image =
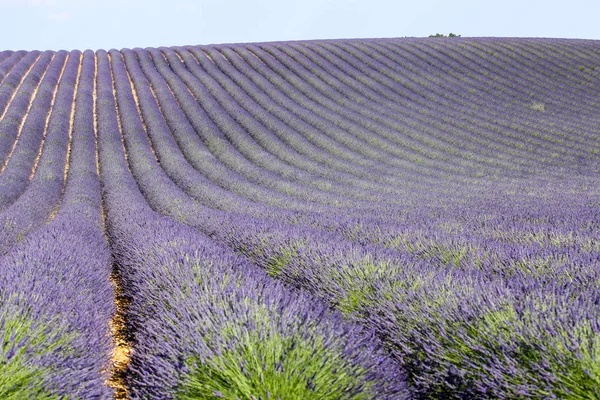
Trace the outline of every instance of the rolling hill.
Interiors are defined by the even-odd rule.
[[[600,41],[567,39],[438,37],[434,38],[356,39],[259,43],[90,51],[0,51],[0,334],[0,398],[265,399],[600,399]]]

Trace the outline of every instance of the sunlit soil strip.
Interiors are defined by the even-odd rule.
[[[114,264],[111,276],[111,283],[114,289],[116,310],[115,314],[109,323],[111,334],[113,338],[114,346],[111,356],[111,363],[110,376],[105,384],[115,389],[115,399],[120,400],[129,398],[129,394],[125,381],[125,377],[130,361],[132,353],[132,349],[126,323],[126,317],[129,301],[123,294],[122,282],[119,267]],[[98,176],[100,177],[99,151],[98,140],[98,125],[96,108],[97,98],[97,84],[98,64],[96,58],[95,67],[94,92],[93,97],[94,121],[94,128],[96,143],[96,161]],[[102,201],[102,214],[105,227],[107,218],[104,205],[104,201]],[[118,107],[114,104],[117,111],[117,120],[119,124],[119,130],[122,132],[120,120],[118,113]],[[113,78],[113,93],[116,97],[116,92]]]
[[[71,160],[71,152],[73,136],[74,124],[75,106],[77,98],[80,81],[82,66],[82,53],[79,56],[79,61],[77,77],[74,89],[74,93],[70,116],[69,129],[69,137],[66,157],[62,190],[60,200],[49,217],[49,221],[53,220],[57,214],[63,199],[66,188],[69,168]],[[54,105],[56,93],[55,89],[51,105],[51,111],[47,118],[44,133],[44,140],[42,143],[42,147],[45,140],[50,114],[54,109]],[[34,166],[34,172],[41,156],[41,148]],[[66,65],[66,61],[58,81],[57,88],[60,83]],[[31,180],[33,177],[33,172],[30,178]],[[71,55],[67,59],[67,60]]]
[[[52,58],[48,64],[30,98],[27,110],[21,119],[15,140],[12,145],[11,149],[6,158],[3,164],[0,168],[0,174],[4,171],[18,143],[25,123],[27,119],[33,103],[36,97],[39,88],[43,81],[46,74],[49,69],[53,59],[54,59],[55,55],[53,55]],[[7,112],[23,81],[37,62],[37,59],[31,66],[13,93],[0,120],[2,119]],[[54,89],[51,107],[52,107],[57,90],[58,84]],[[66,64],[66,59],[61,71],[61,78]],[[50,111],[46,120],[46,128],[49,119]],[[46,129],[44,129],[44,138],[46,133]],[[41,152],[42,145],[39,150]]]
[[[203,52],[210,61],[214,64],[216,64],[212,57],[207,53],[203,51]],[[183,62],[182,58],[180,57],[179,57],[182,62]],[[177,52],[176,54],[179,56],[179,55]]]
[[[130,360],[132,350],[127,335],[126,321],[125,320],[129,302],[123,295],[119,271],[117,266],[115,266],[111,275],[111,282],[113,286],[115,295],[116,312],[109,324],[110,330],[114,343],[114,347],[111,356],[111,364],[110,377],[105,384],[115,389],[115,399],[126,399],[129,397],[127,388],[125,384],[125,376]]]
[[[176,52],[174,52],[177,57],[178,59],[179,57],[180,62],[183,63],[184,63],[184,59],[183,58],[179,53],[175,51]],[[214,65],[214,61],[211,57],[211,61],[213,62]]]
[[[83,64],[82,62],[83,54],[79,54],[79,64],[78,68],[77,79],[75,87],[75,93],[74,98],[71,109],[69,129],[69,138],[67,152],[64,174],[64,178],[65,186],[63,186],[63,195],[65,190],[69,169],[71,160],[71,156],[73,136],[74,124],[75,108],[78,91],[80,82],[81,72]]]

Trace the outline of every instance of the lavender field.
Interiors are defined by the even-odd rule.
[[[591,40],[440,37],[283,42],[96,51],[0,51],[0,399],[351,399],[600,399],[600,42]]]

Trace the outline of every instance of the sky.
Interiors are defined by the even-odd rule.
[[[304,0],[300,1],[272,0],[195,0],[0,0],[0,50],[73,50],[173,46],[208,44],[344,38],[424,37],[437,33],[447,34],[454,33],[466,37],[540,37],[600,39],[600,0],[545,1],[531,0],[507,0],[499,1],[477,0]]]

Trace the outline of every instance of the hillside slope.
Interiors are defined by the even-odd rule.
[[[319,399],[429,399],[600,398],[600,42],[588,40],[504,38],[405,38],[307,41],[91,51],[0,51],[0,324],[4,338],[0,358],[0,393],[5,397]]]

